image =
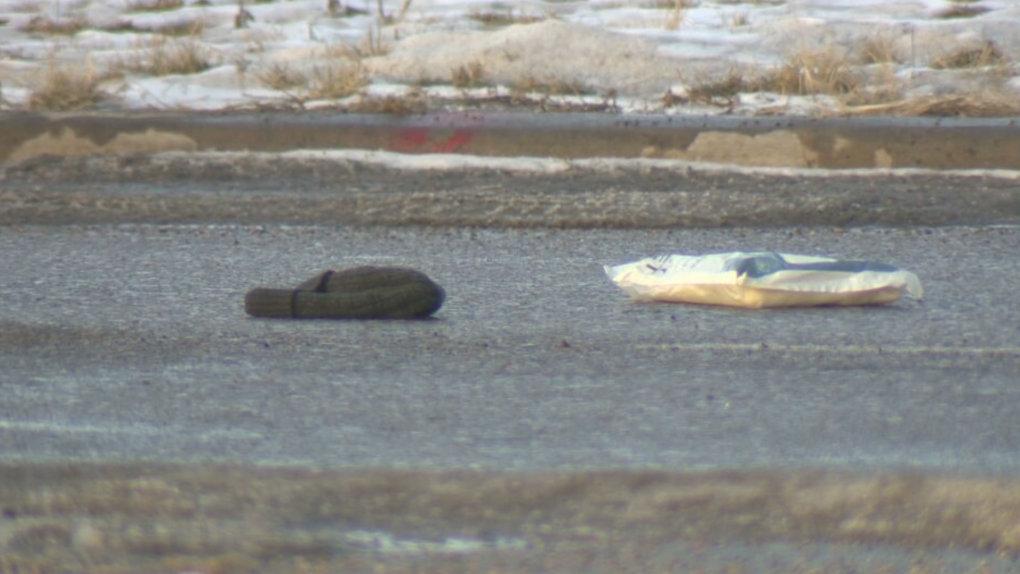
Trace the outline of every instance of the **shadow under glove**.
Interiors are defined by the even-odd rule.
[[[245,295],[245,312],[255,317],[282,318],[375,319],[411,319],[428,317],[440,309],[445,299],[445,290],[421,272],[409,268],[363,266],[340,271],[325,271],[298,285],[295,289],[254,288]]]

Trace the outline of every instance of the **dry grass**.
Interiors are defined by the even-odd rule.
[[[725,104],[731,103],[739,93],[758,91],[762,81],[754,77],[746,70],[732,68],[723,76],[700,81],[693,84],[688,90],[687,100],[691,103],[716,104],[721,102]],[[666,99],[672,98],[672,93],[668,92]],[[665,102],[668,106],[680,102]]]
[[[356,50],[360,57],[364,58],[368,57],[383,56],[388,54],[392,51],[393,47],[391,42],[383,37],[380,30],[376,29],[370,29],[362,37],[356,46]]]
[[[490,27],[501,27],[518,24],[526,24],[538,22],[544,20],[544,16],[529,14],[523,11],[515,11],[512,7],[508,7],[503,10],[497,11],[483,11],[473,10],[466,16],[470,19]]]
[[[90,27],[92,25],[82,16],[76,16],[69,18],[64,18],[55,20],[44,16],[34,16],[25,25],[21,27],[21,31],[28,33],[46,35],[73,35],[82,30]]]
[[[354,61],[334,63],[313,68],[308,84],[308,96],[313,99],[342,99],[358,93],[370,83],[370,77],[360,61]]]
[[[450,81],[452,85],[458,88],[473,88],[478,87],[484,83],[486,75],[483,65],[479,62],[472,62],[466,65],[463,65],[452,71]]]
[[[207,26],[203,20],[195,19],[194,20],[182,21],[155,27],[139,27],[132,22],[127,20],[119,21],[100,28],[102,30],[108,32],[120,32],[149,33],[172,37],[195,37],[200,36]]]
[[[686,17],[686,13],[691,0],[672,0],[667,7],[667,18],[664,24],[664,28],[668,30],[676,30],[681,27]]]
[[[187,20],[152,28],[145,30],[153,33],[171,37],[195,37],[200,36],[207,26],[203,20],[195,19],[193,20]]]
[[[881,72],[867,75],[855,67],[844,52],[833,46],[814,50],[803,48],[794,53],[779,67],[770,71],[761,71],[744,67],[733,67],[723,75],[691,82],[685,98],[669,92],[663,97],[663,104],[667,107],[683,103],[693,103],[730,106],[740,93],[773,92],[785,95],[829,95],[866,102],[887,101],[902,93],[902,87],[896,78],[892,66],[884,67]]]
[[[264,70],[257,74],[257,78],[267,87],[277,90],[285,91],[294,89],[308,84],[309,78],[303,73],[294,69],[290,66],[282,63],[274,63]]]
[[[19,2],[14,3],[8,7],[6,11],[11,13],[28,14],[40,12],[45,5],[37,0],[24,0]]]
[[[978,5],[973,5],[965,4],[961,5],[952,6],[936,13],[933,17],[940,19],[954,19],[971,18],[989,12],[990,8]]]
[[[353,45],[345,43],[340,43],[328,46],[326,50],[327,55],[352,60],[359,60],[372,57],[384,56],[390,53],[393,47],[391,42],[385,38],[377,28],[370,28],[361,38],[357,43]]]
[[[933,68],[942,69],[977,68],[1000,65],[1006,62],[1004,55],[994,42],[986,41],[981,47],[965,48],[937,57],[931,64]]]
[[[787,95],[811,95],[818,94],[837,95],[850,93],[859,88],[860,82],[859,76],[844,53],[836,47],[827,46],[819,49],[802,48],[790,55],[787,61],[778,69],[756,81],[756,87],[762,90],[775,92]]]
[[[381,97],[365,98],[347,108],[353,112],[359,113],[378,114],[401,116],[426,112],[428,108],[428,99],[418,90],[412,90],[403,96],[390,95]]]
[[[152,40],[142,47],[131,57],[120,61],[116,67],[120,71],[158,76],[181,74],[195,74],[209,69],[212,65],[211,57],[207,48],[193,38],[180,39],[159,37]]]
[[[842,103],[846,106],[863,106],[878,105],[903,100],[906,89],[904,83],[897,77],[895,64],[887,64],[882,66],[878,72],[872,73],[853,91],[843,96]]]
[[[331,17],[341,18],[359,15],[364,15],[368,14],[368,11],[348,5],[347,3],[341,3],[340,0],[327,0],[327,11]]]
[[[549,95],[589,95],[596,93],[591,89],[578,82],[572,82],[560,79],[547,80],[538,78],[534,76],[527,75],[514,82],[511,86],[511,90],[519,94],[536,93],[541,93]]]
[[[855,68],[844,52],[832,47],[816,50],[799,49],[780,67],[770,72],[734,68],[724,75],[694,83],[688,88],[686,97],[667,92],[661,101],[665,107],[691,103],[725,106],[731,106],[739,94],[767,91],[790,95],[823,94],[833,96],[844,106],[839,114],[851,115],[1004,117],[1020,115],[1020,98],[1001,87],[961,94],[915,97],[907,98],[905,84],[896,74],[896,58],[889,38],[878,37],[863,49],[861,59],[870,64],[883,64],[863,70]],[[988,42],[980,48],[959,51],[942,58],[933,66],[939,68],[975,68],[1004,65],[1006,59],[994,43]]]
[[[118,21],[101,26],[96,27],[96,29],[112,33],[124,32],[128,33],[138,32],[143,31],[134,24],[134,23],[128,20],[118,20]]]
[[[388,50],[388,46],[383,44],[377,33],[369,32],[358,46],[351,46],[343,43],[329,46],[324,53],[330,59],[328,63],[314,67],[309,74],[299,73],[282,64],[273,65],[260,76],[260,80],[267,85],[283,90],[304,86],[305,95],[300,98],[302,102],[306,99],[342,99],[360,93],[371,81],[370,75],[362,62],[363,58]]]
[[[105,98],[105,94],[98,88],[101,78],[90,64],[85,71],[61,67],[51,63],[39,83],[32,91],[28,104],[30,109],[40,111],[70,111],[94,108],[97,104]]]
[[[396,15],[386,13],[384,9],[383,0],[376,0],[377,16],[379,20],[385,24],[390,24],[402,21],[410,8],[413,0],[403,0],[400,8]]]
[[[748,26],[750,23],[750,19],[747,12],[737,12],[732,14],[727,18],[726,23],[729,28],[739,28]]]
[[[152,572],[196,570],[221,573],[382,572],[696,572],[700,559],[656,563],[657,557],[697,546],[786,542],[793,545],[820,543],[861,550],[862,563],[775,570],[799,574],[809,572],[915,573],[1008,572],[991,563],[990,569],[939,568],[938,549],[962,549],[992,563],[998,553],[1014,558],[1020,551],[1020,484],[1013,478],[986,479],[904,473],[871,474],[806,471],[719,471],[713,472],[579,471],[531,473],[447,471],[338,471],[213,467],[109,467],[64,464],[51,466],[23,465],[0,467],[0,497],[4,502],[5,535],[0,542],[0,570],[7,572]],[[388,552],[353,544],[351,529],[388,532],[411,539],[502,537],[528,541],[522,548],[463,554],[455,564],[429,561],[455,559]],[[882,548],[899,547],[908,563],[885,567]],[[746,572],[740,564],[710,569],[714,572]]]
[[[841,112],[845,115],[864,116],[875,116],[879,115],[911,117],[920,116],[945,117],[1014,117],[1020,115],[1020,100],[1014,94],[996,90],[985,90],[966,94],[932,95],[897,100],[879,104],[854,106],[849,107]]]
[[[899,63],[901,60],[897,57],[896,46],[896,38],[891,34],[887,32],[880,32],[869,38],[861,45],[859,58],[862,64],[878,64]]]
[[[127,5],[127,12],[158,12],[175,10],[184,7],[184,0],[134,0]]]
[[[237,11],[234,18],[234,29],[242,29],[247,28],[250,23],[255,21],[254,15],[250,11],[246,9],[243,0],[239,0],[237,6]]]

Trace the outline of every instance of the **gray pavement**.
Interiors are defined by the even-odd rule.
[[[0,191],[0,571],[263,571],[422,572],[485,571],[530,572],[1016,572],[1020,388],[1020,197],[1014,178],[934,173],[813,177],[635,166],[528,176],[494,170],[396,171],[348,161],[283,161],[257,156],[210,160],[199,154],[162,157],[37,158],[5,167]],[[661,252],[698,252],[763,249],[879,260],[917,272],[927,299],[868,308],[749,311],[632,302],[606,279],[601,267]],[[366,264],[407,265],[422,269],[447,289],[447,303],[432,320],[405,322],[279,321],[245,317],[242,296],[253,286],[291,286],[321,270]]]
[[[0,228],[0,291],[5,299],[0,316],[0,434],[0,460],[223,460],[250,463],[297,463],[341,467],[386,466],[542,469],[569,467],[900,468],[1011,474],[1020,471],[1020,389],[1020,259],[1020,228],[1010,227],[724,230],[492,230],[188,224]],[[606,279],[600,267],[663,251],[701,252],[757,248],[880,260],[908,268],[922,277],[928,299],[872,308],[744,311],[631,302]],[[243,293],[252,286],[292,285],[319,270],[360,264],[411,265],[428,273],[448,290],[447,303],[433,320],[412,322],[256,321],[243,315]]]

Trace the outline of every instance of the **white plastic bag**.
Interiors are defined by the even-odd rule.
[[[923,289],[917,276],[908,271],[877,262],[841,260],[821,257],[763,252],[750,253],[734,252],[700,256],[666,255],[646,258],[632,263],[605,267],[606,273],[615,284],[635,298],[641,300],[733,306],[749,308],[823,306],[828,305],[874,305],[895,302],[905,292],[918,299],[923,298]]]

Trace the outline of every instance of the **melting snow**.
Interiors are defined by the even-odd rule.
[[[903,96],[992,90],[1013,95],[1020,93],[1020,3],[1010,0],[961,3],[948,0],[687,0],[680,11],[670,1],[566,0],[538,1],[424,0],[396,1],[383,1],[385,15],[378,14],[375,2],[286,1],[185,0],[167,10],[142,10],[160,0],[0,0],[0,108],[24,108],[49,70],[66,66],[104,78],[100,87],[108,96],[99,106],[108,109],[208,109],[332,105],[369,97],[414,95],[442,100],[492,99],[513,94],[519,99],[570,98],[588,105],[612,103],[614,110],[650,113],[750,113],[762,111],[796,114],[838,107],[840,102],[825,96],[747,95],[693,98],[692,90],[736,76],[748,76],[781,66],[797,54],[830,53],[871,79],[872,90],[893,87]],[[306,87],[309,80],[340,61],[351,64],[357,59],[372,86],[358,95],[315,102]],[[198,50],[210,66],[200,73],[155,75],[127,64],[149,61],[153,53],[185,46]],[[967,50],[986,50],[989,60],[963,69],[941,68],[937,61]],[[292,86],[271,85],[270,76],[290,73],[295,79]],[[867,51],[881,50],[890,63],[864,63]],[[826,71],[809,64],[801,73],[815,79]],[[72,33],[47,33],[44,28],[63,25]],[[458,70],[463,74],[460,89],[450,87]],[[975,10],[950,18],[951,10]],[[181,37],[161,34],[176,27]]]

